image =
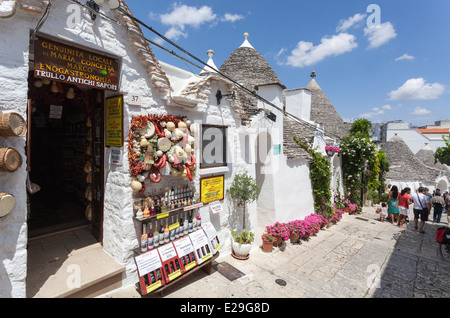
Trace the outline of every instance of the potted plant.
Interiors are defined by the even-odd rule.
[[[340,151],[340,149],[338,147],[334,146],[326,146],[325,149],[326,152],[329,157],[333,156],[335,153],[339,153]]]
[[[273,249],[273,244],[275,241],[275,237],[266,232],[261,236],[262,242],[262,250],[265,252],[271,252]]]
[[[242,233],[232,232],[233,240],[232,252],[239,258],[248,258],[249,252],[251,248],[251,242],[253,242],[254,234],[246,231],[246,205],[256,200],[260,192],[260,189],[255,180],[245,172],[242,174],[236,174],[230,187],[227,191],[233,200],[236,206],[243,208],[243,221]],[[244,255],[241,253],[247,253]]]
[[[247,259],[249,256],[250,251],[252,246],[251,244],[254,240],[254,233],[243,230],[239,235],[236,231],[232,231],[233,243],[233,255],[235,258],[242,259]]]
[[[276,222],[274,225],[266,227],[267,232],[274,236],[276,240],[273,245],[273,246],[277,247],[281,245],[283,241],[287,241],[290,237],[290,233],[289,229],[286,225],[285,223]]]

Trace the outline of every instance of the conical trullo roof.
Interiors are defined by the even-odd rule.
[[[440,170],[425,164],[413,153],[400,136],[396,135],[380,147],[387,155],[387,160],[390,166],[389,171],[386,175],[387,180],[388,179],[399,181],[415,181],[422,182],[426,184],[434,184],[437,177],[443,172]]]
[[[415,156],[422,162],[426,165],[430,167],[433,167],[440,170],[446,171],[448,170],[443,164],[439,163],[440,162],[435,163],[434,151],[426,144],[422,149],[417,152]]]
[[[347,123],[343,121],[343,120],[332,104],[319,85],[315,79],[316,75],[314,69],[311,75],[312,79],[311,80],[306,87],[306,88],[312,92],[311,101],[311,110],[310,119],[315,122],[320,123],[324,125],[325,133],[332,134],[341,138],[348,134],[351,127],[351,123]]]
[[[261,85],[274,84],[278,84],[284,87],[276,74],[272,68],[262,55],[255,50],[248,40],[248,32],[243,35],[245,39],[241,46],[234,51],[219,68],[218,70],[231,78],[251,91],[256,91],[255,87]],[[258,113],[259,111],[257,107],[257,99],[250,94],[243,92],[241,95],[243,106],[246,111],[248,116],[250,117]]]

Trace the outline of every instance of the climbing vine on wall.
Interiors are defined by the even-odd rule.
[[[319,152],[317,152],[311,148],[308,144],[304,143],[299,137],[294,137],[294,141],[296,141],[299,146],[309,153],[313,160],[310,166],[310,174],[311,178],[314,197],[315,206],[315,210],[319,212],[323,212],[328,211],[330,205],[331,195],[330,187],[331,183],[332,176],[331,169],[331,165],[327,158]]]

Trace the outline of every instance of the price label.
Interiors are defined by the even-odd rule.
[[[220,212],[223,211],[223,208],[220,202],[218,201],[213,201],[215,202],[211,202],[209,205],[211,209],[211,211],[215,214]]]

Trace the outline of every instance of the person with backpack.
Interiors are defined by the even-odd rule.
[[[414,214],[414,218],[415,230],[419,229],[419,233],[425,233],[423,229],[425,223],[428,219],[428,215],[430,214],[430,203],[428,197],[424,193],[424,188],[419,186],[418,192],[410,196],[414,204],[413,207]],[[417,225],[420,217],[420,222],[419,226]]]
[[[430,202],[433,207],[433,222],[440,223],[440,221],[443,209],[445,208],[445,202],[440,193],[440,189],[436,189],[436,191],[433,197]]]

